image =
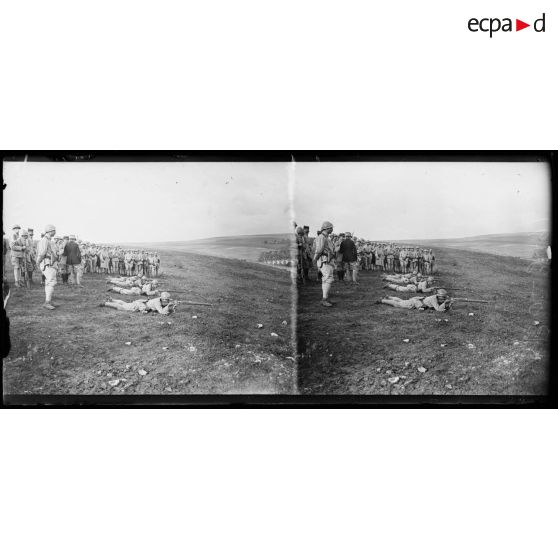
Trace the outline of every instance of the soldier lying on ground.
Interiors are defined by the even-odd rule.
[[[407,274],[403,275],[382,275],[382,279],[390,282],[402,285],[406,285],[411,284],[418,285],[422,281],[426,281],[430,283],[434,282],[434,278],[430,276],[425,277],[420,273]]]
[[[141,286],[142,287],[136,286],[126,288],[115,286],[109,288],[108,291],[112,291],[116,292],[120,294],[133,295],[138,295],[155,296],[159,294],[158,287],[158,280],[154,280],[146,283]]]
[[[120,287],[126,288],[135,287],[141,287],[147,279],[147,277],[143,276],[136,275],[131,277],[124,277],[110,278],[105,281],[108,283],[110,283]]]
[[[384,281],[385,280],[395,283],[407,284],[411,279],[414,275],[411,273],[407,273],[409,274],[382,274],[381,277]]]
[[[393,297],[389,296],[376,302],[399,308],[424,310],[427,309],[432,309],[443,313],[451,307],[451,302],[445,290],[439,289],[436,295],[428,297],[414,297],[408,300],[401,299],[397,297]]]
[[[425,279],[420,277],[416,285],[414,283],[410,283],[404,286],[391,283],[384,286],[384,288],[390,289],[399,292],[415,292],[430,293],[435,292],[436,288],[431,286],[432,280],[429,278]]]
[[[170,294],[167,292],[163,292],[160,297],[151,299],[141,299],[131,302],[126,302],[122,300],[114,299],[110,298],[110,299],[100,304],[101,307],[107,306],[119,310],[130,312],[139,312],[143,313],[156,312],[160,314],[167,315],[174,312],[176,304],[170,298]]]

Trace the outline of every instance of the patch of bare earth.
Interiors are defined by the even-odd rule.
[[[387,294],[379,272],[361,272],[358,287],[335,282],[331,298],[338,304],[331,308],[320,307],[321,287],[317,282],[298,288],[298,326],[299,390],[303,394],[471,395],[546,395],[549,367],[550,288],[548,267],[530,268],[525,261],[518,258],[484,254],[461,250],[440,248],[436,250],[439,266],[436,283],[447,288],[452,296],[488,300],[489,304],[456,302],[452,310],[446,313],[399,309],[374,303]],[[411,298],[410,294],[400,293],[401,298]]]
[[[130,301],[138,297],[108,293],[105,275],[85,274],[83,290],[57,285],[53,301],[60,306],[54,311],[43,309],[44,290],[36,283],[31,290],[16,291],[10,300],[8,308],[12,349],[4,363],[3,384],[5,394],[231,394],[241,393],[292,394],[296,389],[290,276],[282,271],[242,261],[159,249],[164,265],[160,279],[164,288],[176,298],[212,303],[212,307],[180,305],[173,315],[127,313],[99,306],[107,294]]]

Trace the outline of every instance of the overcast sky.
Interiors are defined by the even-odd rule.
[[[4,180],[7,186],[4,196],[4,229],[7,234],[14,224],[34,228],[37,238],[46,224],[55,224],[58,233],[78,235],[82,239],[107,243],[157,241],[177,241],[208,237],[290,232],[292,219],[287,186],[287,165],[282,163],[128,163],[6,162],[4,166]]]
[[[4,179],[8,187],[4,194],[4,229],[8,233],[14,223],[41,231],[48,222],[54,224],[62,235],[74,233],[83,239],[109,243],[188,240],[208,237],[291,232],[291,214],[289,192],[293,192],[295,217],[299,225],[308,224],[313,235],[324,219],[332,221],[337,232],[350,231],[370,239],[448,238],[488,234],[548,230],[550,219],[550,170],[544,163],[296,163],[177,163],[7,162],[4,166]]]
[[[370,239],[409,239],[448,238],[514,232],[531,232],[548,230],[550,221],[550,169],[545,163],[388,163],[317,163],[296,163],[295,211],[297,224],[309,225],[313,236],[324,220],[332,221],[337,232],[350,231]]]

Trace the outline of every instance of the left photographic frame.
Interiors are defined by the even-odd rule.
[[[171,155],[55,155],[19,154],[3,158],[3,245],[4,308],[8,318],[11,349],[3,361],[3,394],[5,403],[129,403],[154,402],[239,401],[248,396],[283,396],[296,394],[294,257],[288,161],[271,157],[267,160]]]

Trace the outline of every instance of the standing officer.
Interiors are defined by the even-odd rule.
[[[56,232],[55,225],[46,225],[44,234],[39,243],[37,253],[37,262],[45,278],[45,301],[44,308],[51,310],[56,309],[52,302],[52,297],[56,283],[58,252],[57,248],[52,240]]]
[[[69,240],[64,249],[63,256],[66,257],[66,273],[70,276],[72,280],[71,284],[76,286],[82,288],[81,282],[82,272],[82,259],[79,245],[77,244],[75,235],[69,235]]]
[[[335,249],[332,240],[328,237],[333,231],[333,226],[331,222],[325,221],[322,226],[318,236],[315,241],[315,249],[313,259],[322,275],[322,290],[323,296],[321,304],[327,307],[331,307],[332,303],[328,299],[330,290],[334,279],[333,276],[334,270],[333,261],[335,257]]]
[[[33,282],[33,272],[36,267],[36,243],[33,238],[34,232],[32,228],[28,228],[28,258],[31,264],[28,268],[28,274],[27,274],[30,284],[34,283]]]
[[[21,227],[17,224],[12,227],[12,235],[10,241],[11,257],[11,261],[14,273],[15,287],[18,288],[23,285],[21,283],[22,273],[22,267],[24,263],[25,246],[20,239],[20,234]]]
[[[25,249],[23,253],[23,257],[21,269],[21,276],[27,288],[30,288],[30,281],[29,274],[32,273],[33,267],[32,258],[32,253],[29,246],[28,232],[25,228],[20,231],[20,241]]]

